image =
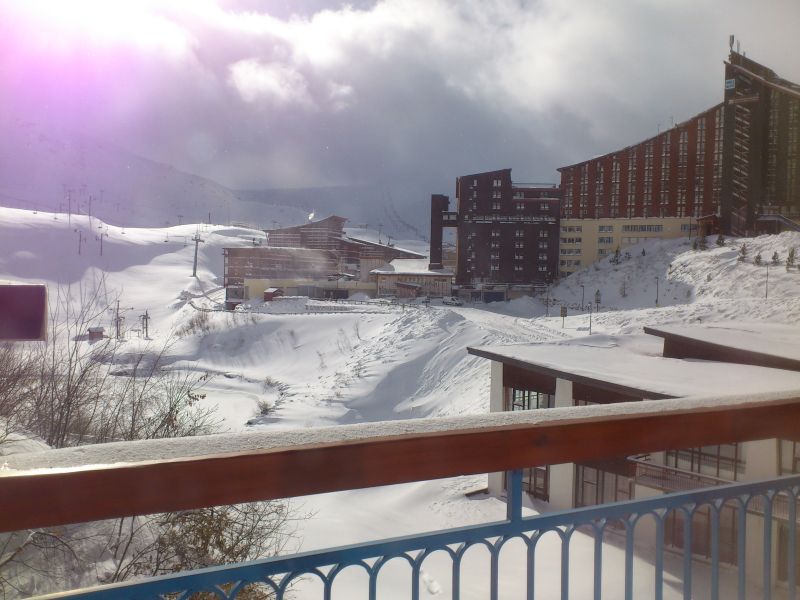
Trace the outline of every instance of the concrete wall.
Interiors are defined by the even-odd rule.
[[[505,390],[503,386],[503,364],[498,361],[490,361],[490,412],[502,412],[505,407]],[[505,492],[503,482],[503,472],[488,473],[488,483],[489,493],[496,496],[502,496]]]
[[[549,491],[549,506],[555,510],[574,508],[575,463],[565,463],[550,466]],[[554,408],[573,406],[574,402],[572,392],[573,385],[571,381],[558,378],[556,382],[556,387]]]

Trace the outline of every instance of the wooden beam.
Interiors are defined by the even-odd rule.
[[[786,401],[715,407],[692,410],[660,410],[603,417],[559,419],[540,422],[367,438],[338,442],[230,454],[122,464],[22,472],[6,471],[0,478],[0,532],[128,516],[282,498],[550,464],[619,457],[653,451],[760,439],[781,438],[800,440],[800,397]],[[550,413],[569,411],[576,409],[548,409]]]

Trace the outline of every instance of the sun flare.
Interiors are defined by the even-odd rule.
[[[52,51],[62,50],[88,43],[98,46],[132,45],[145,49],[155,49],[171,53],[181,53],[186,47],[191,35],[173,18],[178,9],[190,5],[184,0],[11,0],[10,8],[14,18],[34,26],[39,33],[39,43]]]

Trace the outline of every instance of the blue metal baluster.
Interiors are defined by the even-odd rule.
[[[561,540],[561,596],[562,600],[568,600],[569,596],[569,563],[570,559],[569,552],[569,548],[572,535],[573,529],[570,527],[565,530]]]
[[[788,518],[787,522],[788,530],[788,589],[789,593],[788,600],[796,600],[796,571],[795,567],[796,561],[796,541],[797,519],[796,511],[797,497],[794,489],[787,494],[788,506]]]
[[[721,508],[721,504],[714,503],[710,505],[711,529],[711,596],[712,600],[719,600],[719,516]]]
[[[771,570],[772,566],[771,561],[772,539],[772,513],[774,496],[768,492],[764,494],[765,501],[764,518],[764,545],[763,554],[764,558],[763,567],[763,576],[764,600],[770,600],[771,596]]]
[[[420,590],[420,576],[421,564],[414,560],[412,563],[412,585],[411,596],[412,600],[419,600]]]
[[[606,524],[605,519],[601,519],[595,526],[594,553],[594,600],[601,600],[602,596],[602,559],[603,541]]]
[[[460,565],[463,554],[466,550],[466,544],[461,544],[455,552],[453,557],[452,574],[452,600],[460,600]]]
[[[667,511],[658,511],[655,513],[656,521],[656,536],[655,577],[655,600],[663,600],[663,580],[664,558],[664,519],[666,519]]]
[[[370,570],[369,579],[369,583],[368,596],[369,600],[376,600],[377,596],[377,581],[378,571],[377,566],[380,561],[378,561]]]
[[[531,536],[528,544],[527,553],[527,600],[534,600],[535,592],[535,555],[536,545],[540,536],[540,532],[534,532]]]
[[[502,540],[498,539],[490,549],[491,560],[490,567],[490,600],[499,600],[499,554],[500,544]]]
[[[633,548],[635,519],[630,516],[625,520],[626,530],[625,557],[625,571],[624,580],[625,600],[633,600]]]
[[[507,520],[515,523],[520,521],[522,517],[522,470],[518,469],[509,472],[507,478],[508,483],[507,496]]]
[[[692,600],[692,579],[693,535],[693,528],[694,506],[687,506],[684,512],[683,543],[684,547],[683,562],[683,594],[684,600]]]
[[[738,579],[738,600],[746,600],[746,546],[747,510],[748,498],[740,498],[739,502],[737,518],[737,557]]]

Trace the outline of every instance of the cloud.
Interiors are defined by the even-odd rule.
[[[307,81],[299,72],[287,65],[275,64],[266,64],[254,59],[245,59],[230,65],[230,83],[238,92],[244,101],[251,103],[262,101],[279,106],[290,106],[302,108],[312,108],[316,106],[309,92]]]
[[[741,34],[747,53],[789,79],[800,80],[796,60],[800,45],[792,24],[800,21],[800,4],[793,0],[769,0],[756,6],[744,0],[671,1],[641,0],[529,0],[385,0],[354,4],[308,0],[298,3],[252,0],[141,1],[119,0],[142,23],[159,23],[144,50],[136,28],[114,24],[116,41],[98,52],[97,42],[45,20],[51,48],[41,42],[41,19],[20,0],[13,0],[14,12],[0,15],[0,94],[9,110],[73,126],[153,158],[215,178],[234,188],[397,183],[449,194],[456,175],[511,166],[517,179],[558,180],[555,168],[641,140],[669,122],[687,118],[719,101],[728,33]]]

